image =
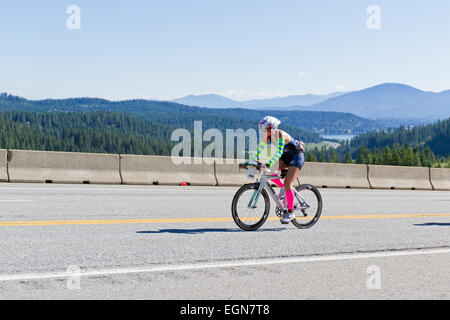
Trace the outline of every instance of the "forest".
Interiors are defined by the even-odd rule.
[[[106,100],[89,98],[33,101],[5,94],[0,94],[0,148],[11,149],[104,153],[159,155],[169,155],[175,143],[171,141],[171,135],[177,128],[184,128],[192,132],[195,121],[202,121],[203,131],[212,128],[219,129],[225,135],[226,129],[256,129],[255,119],[264,112],[248,114],[251,110],[237,109],[227,111],[183,106],[175,103],[137,100],[111,102]],[[329,148],[313,148],[305,152],[307,161],[436,167],[450,167],[450,118],[433,124],[372,131],[360,134],[351,140],[343,143],[337,149]],[[295,126],[300,121],[298,113],[276,114],[284,121],[283,128],[293,136],[305,142],[315,143],[321,141],[317,133]],[[330,121],[339,122],[342,116],[339,112],[321,116]],[[314,113],[304,112],[306,119],[314,119]],[[354,126],[361,120],[349,114]]]
[[[186,106],[174,103],[162,101],[140,100],[131,100],[115,102],[101,99],[91,98],[80,98],[53,100],[29,100],[4,93],[0,95],[0,111],[50,112],[69,112],[73,113],[96,112],[113,112],[122,113],[133,116],[156,123],[170,126],[176,128],[184,128],[189,130],[193,130],[195,121],[202,121],[202,125],[204,129],[214,128],[223,132],[227,129],[256,129],[258,121],[260,120],[259,114],[254,113],[248,114],[242,112],[233,112],[229,109],[218,111],[212,109]],[[299,139],[309,142],[319,142],[320,138],[319,134],[303,127],[286,124],[283,128]]]
[[[392,165],[423,166],[447,166],[450,162],[450,119],[448,119],[431,124],[412,127],[401,127],[393,129],[378,131],[374,131],[358,135],[349,142],[342,144],[336,151],[339,159],[343,161],[347,158],[355,159],[357,163],[387,164]]]
[[[427,167],[443,167],[450,168],[450,156],[445,157],[443,156],[437,157],[430,147],[412,147],[406,144],[404,145],[395,144],[392,148],[388,146],[379,149],[377,148],[370,150],[365,146],[359,147],[357,159],[353,159],[350,152],[343,154],[339,154],[337,150],[332,148],[316,148],[307,151],[305,157],[306,161],[317,162],[342,163],[350,163],[380,165],[406,166]]]
[[[136,118],[125,114],[109,112],[66,113],[60,112],[48,112],[44,113],[15,111],[0,112],[0,148],[9,149],[55,151],[104,153],[162,155],[169,155],[173,144],[170,140],[170,134],[176,128]]]

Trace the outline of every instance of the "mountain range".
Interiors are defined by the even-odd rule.
[[[304,111],[327,111],[351,113],[367,119],[418,119],[432,121],[450,117],[450,90],[439,92],[428,92],[403,84],[385,83],[362,90],[344,93],[338,92],[327,95],[297,95],[268,99],[243,101],[239,102],[214,94],[197,96],[193,95],[174,100],[174,102],[195,106],[214,108],[226,108],[269,109],[276,109]]]
[[[144,100],[111,101],[95,98],[82,98],[31,100],[3,93],[0,97],[0,112],[7,111],[46,112],[116,112],[130,114],[139,118],[178,128],[193,128],[194,121],[202,121],[205,130],[209,128],[217,128],[221,130],[242,128],[243,129],[256,128],[257,122],[263,117],[270,114],[280,119],[283,123],[283,128],[294,134],[303,136],[310,141],[319,141],[319,134],[357,134],[374,130],[381,130],[391,127],[396,127],[400,125],[390,122],[366,119],[350,113],[310,111],[300,111],[279,109],[271,110],[262,110],[238,108],[231,108],[227,109],[219,108],[193,107],[172,102]]]
[[[300,106],[307,106],[319,103],[331,98],[340,96],[345,93],[337,92],[325,95],[315,95],[311,94],[299,95],[293,95],[285,97],[276,97],[268,99],[258,99],[243,101],[237,101],[216,94],[196,95],[190,95],[185,97],[172,100],[172,102],[178,103],[190,106],[196,106],[212,108],[236,108],[259,109],[266,109],[275,107],[279,108],[283,107]]]

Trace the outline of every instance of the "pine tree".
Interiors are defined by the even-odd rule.
[[[316,152],[312,151],[308,151],[310,152],[307,152],[305,157],[305,161],[310,162],[317,162],[317,156]]]
[[[345,156],[344,163],[348,164],[352,163],[352,159],[350,153],[351,152],[347,152]]]
[[[326,148],[322,147],[318,157],[318,161],[321,162],[325,162],[327,161],[326,156],[325,149]]]
[[[414,154],[413,150],[410,146],[406,146],[403,148],[403,152],[402,165],[405,166],[413,166],[414,164]]]
[[[333,149],[330,154],[328,162],[331,163],[337,163],[339,162],[337,153],[335,149]]]
[[[393,163],[393,155],[391,150],[388,145],[387,147],[384,147],[382,157],[382,164],[385,165],[392,165]]]
[[[359,153],[356,163],[361,164],[371,164],[371,154],[367,147],[366,146],[362,146],[359,151]]]

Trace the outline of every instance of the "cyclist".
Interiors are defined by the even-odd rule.
[[[284,188],[288,209],[284,214],[281,223],[286,224],[295,219],[294,210],[293,212],[295,199],[293,187],[293,183],[297,178],[304,164],[304,148],[301,141],[296,140],[287,133],[277,128],[281,122],[281,121],[274,117],[266,116],[258,123],[262,138],[255,155],[250,157],[250,161],[256,162],[259,160],[261,153],[268,143],[272,143],[277,141],[277,150],[273,157],[265,164],[260,165],[262,170],[272,167],[275,163],[279,162],[278,170],[288,169],[284,182],[278,179],[272,181],[279,187]]]

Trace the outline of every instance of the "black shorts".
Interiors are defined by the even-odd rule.
[[[304,155],[303,153],[285,152],[284,152],[280,158],[281,161],[289,167],[292,166],[302,169],[303,166],[305,161]]]

